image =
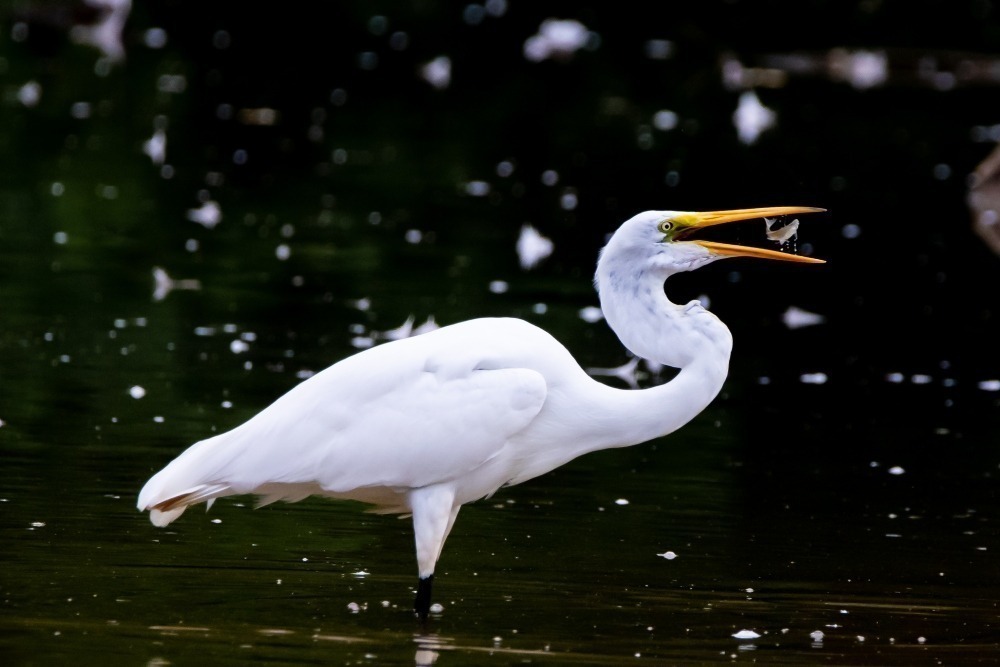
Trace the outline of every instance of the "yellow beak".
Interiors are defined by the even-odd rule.
[[[685,213],[681,218],[686,226],[692,229],[757,218],[774,217],[819,212],[823,212],[827,209],[809,207],[781,206],[777,207],[769,207]],[[767,249],[754,247],[700,240],[689,240],[688,242],[697,243],[714,254],[729,256],[740,256],[808,263],[825,263],[825,260]]]

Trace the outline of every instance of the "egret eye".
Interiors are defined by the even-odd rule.
[[[670,220],[664,220],[659,224],[658,228],[662,233],[666,233],[670,232],[673,227],[673,222]]]

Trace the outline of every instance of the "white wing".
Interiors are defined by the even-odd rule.
[[[186,495],[182,502],[163,505],[166,510],[223,495],[259,492],[281,496],[275,485],[296,485],[350,497],[350,491],[371,487],[416,488],[461,477],[498,454],[511,436],[526,427],[542,408],[547,390],[545,379],[537,370],[512,363],[520,347],[518,335],[535,339],[527,324],[507,325],[507,320],[478,320],[372,348],[348,358],[301,383],[249,421],[228,432],[195,444],[150,480],[139,495],[140,510]]]

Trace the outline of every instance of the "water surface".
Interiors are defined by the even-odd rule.
[[[100,61],[98,50],[71,42],[56,19],[5,12],[0,57],[5,79],[0,134],[0,466],[0,654],[5,664],[596,664],[754,662],[770,664],[990,664],[1000,650],[998,503],[1000,372],[995,285],[999,259],[972,233],[965,177],[994,146],[996,81],[963,78],[960,62],[993,62],[997,18],[981,6],[919,16],[936,37],[925,42],[901,29],[891,7],[860,10],[853,16],[814,2],[808,41],[781,42],[773,9],[750,14],[739,3],[682,12],[673,26],[647,26],[624,8],[580,7],[573,13],[599,37],[563,62],[526,60],[521,47],[547,15],[513,4],[375,12],[347,4],[330,24],[238,13],[199,14],[154,2],[131,12],[124,63]],[[831,212],[801,221],[799,250],[830,260],[823,268],[727,261],[670,281],[675,301],[702,298],[730,325],[736,341],[729,379],[717,401],[677,434],[633,448],[597,453],[463,509],[438,567],[435,598],[444,607],[422,627],[410,613],[416,570],[409,522],[364,513],[360,505],[313,499],[254,510],[253,497],[222,499],[207,514],[195,507],[166,529],[155,529],[134,505],[143,482],[192,442],[240,424],[304,378],[404,325],[498,315],[523,317],[551,331],[585,367],[615,368],[630,359],[604,323],[584,316],[597,303],[590,279],[600,244],[622,220],[646,208],[722,208],[781,204],[823,206]],[[749,86],[779,119],[752,144],[741,142],[732,118],[742,92],[724,83],[727,58],[767,70],[794,51],[815,69],[788,71],[781,86]],[[858,42],[892,55],[887,81],[868,89],[828,74],[824,53]],[[524,222],[554,241],[554,253],[528,271],[514,249]],[[452,84],[438,91],[416,73],[442,51],[452,56]],[[822,316],[820,324],[794,329],[782,321],[791,306]],[[167,158],[158,163],[142,150],[157,128],[166,130]],[[209,226],[189,219],[208,202],[218,202],[222,219]],[[43,93],[34,105],[22,95],[33,81]],[[761,224],[741,232],[744,242],[764,236]],[[646,372],[641,387],[668,379]],[[175,282],[156,283],[157,267]]]

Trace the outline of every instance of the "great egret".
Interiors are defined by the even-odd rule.
[[[412,514],[419,577],[414,610],[423,620],[428,616],[435,565],[462,505],[544,474],[588,452],[637,444],[671,433],[700,413],[718,394],[727,375],[733,337],[727,327],[697,301],[677,306],[666,298],[663,281],[676,272],[693,270],[722,258],[742,256],[802,262],[823,261],[778,251],[685,238],[696,229],[733,221],[823,211],[806,207],[772,207],[706,212],[647,211],[623,223],[600,253],[595,280],[606,321],[633,354],[680,370],[670,382],[642,390],[617,389],[592,379],[553,336],[522,319],[476,318],[364,350],[303,381],[243,425],[192,445],[147,482],[138,496],[138,509],[149,510],[152,524],[165,527],[190,505],[236,494],[258,494],[262,505],[279,500],[294,502],[312,495],[368,502],[376,513]]]

